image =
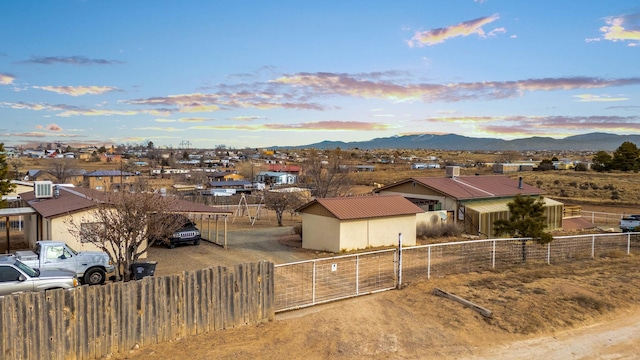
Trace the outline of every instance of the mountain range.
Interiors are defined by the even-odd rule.
[[[510,140],[506,140],[495,138],[476,138],[452,134],[440,135],[426,134],[395,136],[383,138],[376,138],[366,141],[349,142],[337,141],[324,141],[317,143],[292,147],[281,146],[277,148],[303,148],[332,149],[339,148],[344,150],[353,149],[373,150],[378,149],[425,149],[477,151],[497,151],[512,150],[525,151],[529,150],[538,151],[548,150],[577,151],[612,151],[616,149],[624,142],[628,141],[640,145],[640,135],[620,135],[596,132],[572,136],[559,139],[548,137],[533,137]]]

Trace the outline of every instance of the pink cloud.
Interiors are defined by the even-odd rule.
[[[455,25],[442,28],[438,28],[420,32],[416,32],[412,38],[407,43],[410,47],[419,46],[417,47],[432,46],[436,44],[442,43],[446,40],[454,37],[463,36],[464,37],[475,34],[481,37],[486,37],[485,33],[482,27],[499,19],[498,13],[490,16],[463,22]]]

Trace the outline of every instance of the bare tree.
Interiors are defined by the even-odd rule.
[[[346,194],[351,187],[351,183],[348,172],[348,168],[344,164],[341,150],[338,148],[329,152],[326,157],[316,150],[311,150],[304,166],[305,173],[304,177],[304,181],[311,184],[315,190],[315,196],[319,198],[334,197],[340,196]]]
[[[285,188],[276,190],[265,191],[264,197],[265,205],[267,208],[275,211],[278,226],[283,226],[282,220],[284,212],[288,210],[292,210],[303,204],[305,201],[305,197],[301,192],[289,191]]]
[[[97,201],[97,206],[85,216],[78,219],[70,217],[66,220],[70,233],[79,238],[96,246],[101,250],[107,252],[116,266],[116,280],[128,281],[132,278],[131,267],[149,248],[153,244],[155,239],[164,239],[183,225],[178,216],[169,209],[175,208],[175,199],[151,193],[116,192],[104,194],[103,198]]]
[[[61,158],[51,159],[51,163],[48,172],[56,179],[58,183],[67,183],[70,178],[78,174],[79,170],[76,163],[75,159]]]

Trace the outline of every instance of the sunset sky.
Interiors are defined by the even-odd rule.
[[[233,148],[305,145],[322,141],[361,141],[381,137],[420,133],[447,134],[510,139],[534,136],[562,137],[593,132],[640,135],[640,2],[631,0],[537,1],[490,0],[390,1],[119,1],[61,0],[57,1],[4,1],[0,3],[0,141],[9,146],[55,142],[76,146],[153,143],[158,146],[208,148],[223,145]]]

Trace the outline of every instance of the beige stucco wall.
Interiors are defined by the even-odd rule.
[[[332,217],[321,216],[303,213],[302,218],[303,227],[302,248],[338,253],[342,251],[397,245],[398,241],[398,234],[402,233],[404,245],[411,246],[416,244],[416,215],[410,215],[380,218],[351,220],[340,221]]]
[[[337,218],[322,216],[306,213],[302,213],[303,234],[302,235],[302,248],[309,249],[333,252],[335,253],[340,252],[339,235],[340,237],[340,224]]]
[[[65,216],[43,219],[42,230],[42,240],[51,240],[62,241],[66,243],[72,248],[77,251],[95,251],[99,250],[97,246],[89,242],[84,243],[77,237],[72,234],[69,230],[68,219],[72,216],[77,223],[95,222],[95,217],[90,210]],[[32,215],[25,218],[25,238],[28,242],[29,248],[35,248],[35,243],[37,240],[37,215]],[[148,254],[144,253],[140,258],[146,258]]]
[[[424,223],[428,226],[440,225],[449,221],[448,215],[446,210],[439,210],[435,211],[430,211],[416,214],[416,223]],[[445,218],[443,221],[443,217]]]
[[[381,195],[400,195],[406,198],[411,198],[431,200],[435,200],[442,204],[442,210],[453,211],[457,211],[457,203],[454,199],[445,197],[446,196],[433,195],[414,193],[403,192],[395,191],[385,190],[380,192]]]
[[[404,246],[412,246],[416,244],[416,215],[411,215],[357,220],[342,221],[340,225],[340,250],[350,250],[363,249],[387,246],[394,246],[398,244],[398,237],[401,232]]]

